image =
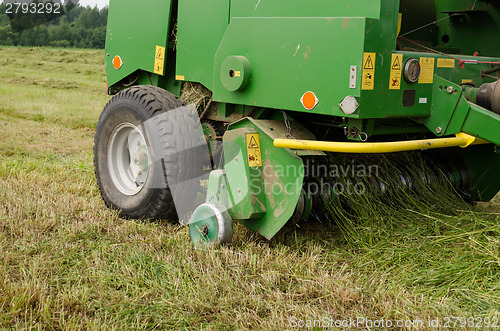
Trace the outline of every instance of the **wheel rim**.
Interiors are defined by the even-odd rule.
[[[123,194],[129,196],[135,195],[142,190],[148,177],[149,163],[149,154],[145,139],[140,129],[132,123],[123,123],[113,131],[108,148],[108,166],[111,179],[118,190]]]
[[[204,208],[202,209],[198,209],[193,216],[190,225],[190,236],[193,244],[196,248],[201,249],[205,249],[211,246],[216,244],[218,240],[218,234],[219,230],[218,221],[212,210],[208,208]]]
[[[226,209],[221,205],[209,203],[205,203],[197,208],[193,214],[189,224],[190,228],[189,230],[192,243],[198,249],[209,249],[217,246],[220,244],[232,242],[231,241],[233,233],[231,217]]]

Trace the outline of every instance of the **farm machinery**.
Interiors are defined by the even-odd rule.
[[[311,1],[267,0],[154,1],[110,0],[105,57],[108,94],[114,95],[102,112],[96,130],[94,152],[95,170],[99,188],[107,206],[119,211],[123,217],[142,219],[167,218],[188,225],[193,244],[200,246],[230,242],[234,220],[270,239],[291,220],[306,219],[322,208],[326,196],[339,195],[328,156],[350,154],[375,155],[421,151],[434,160],[443,175],[463,198],[470,201],[489,201],[500,191],[500,156],[497,151],[500,140],[500,38],[496,32],[500,27],[500,0],[466,0],[315,0]],[[410,188],[414,179],[399,172],[392,180]],[[383,192],[384,182],[375,178],[370,181]],[[335,164],[347,172],[352,164]],[[318,183],[318,176],[326,181],[318,188],[311,184]],[[426,173],[415,176],[426,182]],[[352,175],[361,176],[358,168]]]

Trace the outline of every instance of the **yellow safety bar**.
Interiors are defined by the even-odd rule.
[[[374,154],[381,153],[388,153],[408,151],[432,149],[455,147],[460,147],[465,148],[471,145],[482,144],[488,144],[488,142],[465,133],[458,133],[454,138],[443,138],[420,140],[375,143],[345,142],[335,142],[313,141],[286,139],[274,139],[274,146],[278,148],[286,148],[300,150],[314,150],[327,152],[348,153],[370,153]]]

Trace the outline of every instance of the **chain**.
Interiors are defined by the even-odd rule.
[[[369,137],[367,133],[363,132],[356,128],[355,127],[350,130],[349,130],[347,126],[345,127],[344,128],[344,132],[347,138],[352,139],[358,139],[358,137],[361,142],[365,142],[367,141]]]
[[[291,133],[292,128],[287,116],[286,112],[283,110],[282,110],[284,121],[287,131],[285,135],[286,138],[294,138]]]

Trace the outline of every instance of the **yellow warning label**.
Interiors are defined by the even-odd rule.
[[[155,58],[154,69],[154,73],[161,75],[165,74],[164,73],[165,52],[165,47],[160,46],[156,46]]]
[[[434,76],[435,60],[434,58],[425,58],[421,57],[420,60],[421,72],[419,80],[420,85],[421,84],[432,84]]]
[[[235,77],[241,77],[241,71],[235,71]]]
[[[365,51],[363,59],[363,69],[362,86],[362,90],[374,90],[375,69],[376,53],[366,53]]]
[[[462,84],[473,84],[473,80],[471,79],[463,79],[462,82]]]
[[[175,79],[179,81],[184,81],[185,80],[185,76],[180,75],[176,75],[176,78]]]
[[[247,148],[248,160],[250,168],[251,167],[261,167],[262,165],[262,159],[259,134],[246,134]]]
[[[448,59],[438,58],[437,61],[437,67],[446,68],[455,68],[455,60],[453,59]]]
[[[401,54],[392,54],[390,79],[389,86],[390,91],[391,90],[399,90],[401,87],[402,73],[402,69],[403,55]]]

